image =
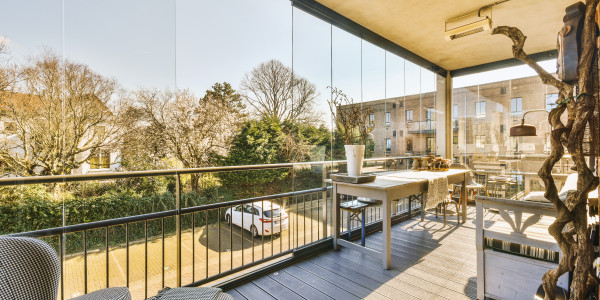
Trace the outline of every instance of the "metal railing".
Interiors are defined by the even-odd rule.
[[[175,176],[175,209],[119,218],[11,234],[13,236],[27,236],[57,240],[59,256],[61,261],[61,279],[60,298],[65,299],[82,292],[87,293],[104,287],[127,285],[134,296],[147,298],[165,286],[202,285],[246,269],[293,253],[294,249],[323,239],[329,236],[328,224],[330,189],[325,180],[333,169],[345,165],[344,161],[324,162],[291,163],[279,164],[129,172],[118,172],[97,174],[6,178],[0,179],[0,186],[59,183],[165,176]],[[224,172],[287,169],[294,170],[303,166],[322,166],[322,187],[190,207],[182,207],[182,175]],[[243,217],[241,227],[225,220],[223,215],[241,205],[253,204],[259,207],[269,206],[266,202],[278,203],[288,215],[288,230],[284,230],[280,219],[278,234],[253,236],[248,230]],[[392,169],[408,168],[407,157],[365,159],[365,171],[384,171]],[[75,258],[82,260],[83,286],[76,287],[65,282],[65,270]],[[67,239],[83,240],[83,251],[66,257]],[[371,223],[381,219],[380,207],[372,207],[367,214],[367,222]],[[90,236],[103,238],[103,244],[92,249],[88,248]],[[408,210],[406,203],[398,202],[395,211],[399,213]],[[115,256],[124,257],[124,262],[115,263]],[[150,264],[161,269],[158,273],[151,269]],[[358,224],[346,224],[347,229],[355,228]],[[274,224],[273,214],[266,223]],[[251,218],[251,226],[255,226],[256,218]],[[175,243],[174,252],[167,249]],[[113,276],[119,270],[123,276]],[[91,276],[97,272],[104,276]],[[122,241],[115,245],[114,239]],[[272,230],[278,225],[269,225]],[[174,259],[174,264],[168,263]]]

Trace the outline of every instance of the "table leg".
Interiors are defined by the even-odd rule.
[[[341,198],[339,194],[337,192],[337,186],[334,182],[333,186],[333,190],[332,192],[333,198],[332,209],[332,213],[333,239],[333,249],[338,250],[337,240],[340,238],[340,202]]]
[[[382,255],[382,259],[383,265],[385,269],[390,269],[391,265],[391,201],[386,197],[383,201],[383,234]]]
[[[467,196],[466,181],[468,174],[469,173],[465,173],[461,186],[461,190],[460,199],[462,207],[461,206],[462,214],[462,223],[466,223],[467,213]]]
[[[425,208],[424,205],[425,201],[424,200],[424,193],[422,193],[420,194],[421,206],[421,221],[424,221]]]

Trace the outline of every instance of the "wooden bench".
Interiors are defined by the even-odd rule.
[[[542,202],[524,201],[476,196],[476,239],[477,261],[477,288],[478,300],[487,297],[498,299],[532,299],[541,283],[543,274],[549,270],[555,268],[560,257],[560,250],[553,237],[549,235],[547,229],[557,215],[552,203]],[[568,289],[568,278],[566,274],[559,279],[558,286]],[[493,209],[498,211],[498,215],[488,212],[485,217],[485,209]]]

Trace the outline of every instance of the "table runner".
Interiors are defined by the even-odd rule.
[[[425,200],[425,209],[435,208],[438,204],[442,203],[447,199],[449,195],[448,188],[448,180],[446,172],[410,171],[412,172],[402,172],[386,175],[390,177],[417,179],[428,179],[428,187],[427,196]]]

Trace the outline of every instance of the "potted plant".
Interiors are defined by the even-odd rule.
[[[332,115],[335,121],[336,127],[344,139],[345,154],[347,159],[348,176],[358,176],[362,175],[362,168],[365,152],[365,144],[369,134],[372,130],[374,126],[374,121],[369,122],[369,115],[373,113],[372,109],[359,103],[354,103],[353,99],[348,97],[339,89],[332,87],[328,87],[332,93],[331,100],[328,101]]]

